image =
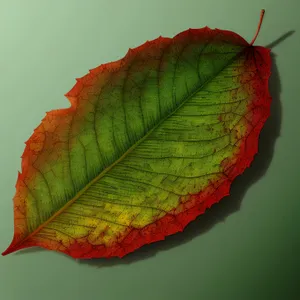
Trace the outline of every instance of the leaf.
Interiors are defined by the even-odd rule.
[[[22,171],[18,176],[14,200],[14,236],[11,244],[3,255],[28,247],[37,246],[62,252],[75,258],[85,258],[123,256],[146,244],[161,240],[167,236],[183,230],[185,226],[212,205],[229,194],[231,182],[248,167],[257,151],[259,134],[270,112],[271,98],[268,91],[271,61],[269,49],[252,45],[258,33],[250,44],[233,32],[205,27],[201,29],[190,29],[170,38],[160,37],[129,51],[123,59],[99,66],[77,81],[74,87],[66,95],[72,105],[67,109],[61,109],[48,112],[27,142],[22,158]]]

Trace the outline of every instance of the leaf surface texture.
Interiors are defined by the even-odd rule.
[[[201,29],[189,29],[172,38],[158,38],[129,51],[123,59],[99,66],[77,81],[74,87],[66,95],[71,104],[71,108],[49,111],[27,142],[22,158],[22,171],[18,177],[14,202],[15,230],[13,241],[3,255],[26,247],[37,246],[66,253],[75,258],[85,258],[123,256],[146,244],[163,239],[168,235],[184,230],[185,226],[212,205],[228,194],[232,181],[248,167],[257,151],[259,134],[270,112],[271,98],[268,91],[271,61],[269,49],[249,45],[243,38],[232,32],[205,27]]]

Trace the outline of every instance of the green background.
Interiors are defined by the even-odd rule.
[[[211,299],[299,299],[300,274],[299,241],[300,217],[299,177],[300,119],[299,49],[300,43],[299,0],[154,0],[150,1],[140,0],[64,0],[47,1],[35,0],[0,0],[0,80],[1,84],[0,133],[1,198],[0,205],[0,250],[4,252],[11,240],[13,231],[13,217],[12,200],[25,142],[44,116],[46,111],[69,106],[67,99],[63,96],[75,83],[75,78],[83,76],[91,69],[103,63],[122,58],[128,50],[160,35],[170,37],[189,28],[198,28],[206,26],[235,31],[250,42],[255,32],[261,8],[266,8],[266,15],[256,45],[271,46],[275,63],[272,68],[270,89],[273,99],[272,114],[261,134],[259,152],[250,168],[234,182],[229,196],[188,226],[184,232],[169,237],[164,241],[144,247],[122,259],[76,261],[62,254],[35,248],[28,249],[0,258],[0,299],[8,300],[97,299],[109,300],[122,299],[126,300]]]

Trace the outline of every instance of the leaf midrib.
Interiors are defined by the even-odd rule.
[[[201,85],[193,91],[190,95],[186,96],[186,99],[183,99],[181,104],[154,126],[140,139],[134,144],[117,160],[112,164],[105,169],[98,175],[92,180],[82,189],[69,201],[51,217],[46,221],[39,226],[33,231],[29,235],[14,246],[14,248],[17,247],[33,236],[46,226],[59,215],[63,212],[69,207],[83,194],[96,182],[105,176],[105,174],[109,172],[112,168],[124,159],[128,155],[139,145],[154,131],[163,123],[180,109],[188,101],[196,94],[207,84],[215,78],[225,69],[231,64],[240,56],[242,55],[245,50],[255,46],[251,46],[246,46],[239,52],[229,60],[227,64],[217,72],[215,76],[213,76],[207,80]]]

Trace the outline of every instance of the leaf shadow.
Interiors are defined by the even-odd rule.
[[[46,249],[44,249],[40,247],[30,247],[32,248],[28,248],[22,249],[20,250],[13,254],[17,255],[20,255],[30,253],[35,253],[42,252]]]
[[[274,41],[267,45],[266,44],[266,48],[268,48],[272,49],[282,42],[296,32],[294,31],[296,30],[291,30],[289,31]]]
[[[272,159],[274,152],[276,139],[280,136],[281,123],[282,117],[282,108],[280,99],[281,89],[281,84],[278,69],[276,63],[276,54],[271,53],[272,62],[271,75],[269,81],[269,90],[272,97],[271,112],[270,116],[266,122],[264,127],[261,132],[259,140],[259,150],[254,159],[250,167],[241,175],[236,178],[231,187],[230,194],[217,204],[208,209],[205,214],[201,215],[192,222],[188,224],[184,231],[168,236],[165,240],[146,245],[123,257],[122,259],[115,257],[107,259],[101,259],[78,260],[79,264],[87,264],[98,268],[115,266],[116,265],[126,265],[155,256],[158,252],[167,250],[185,244],[198,236],[210,230],[214,225],[225,221],[226,217],[238,211],[240,208],[242,200],[250,186],[261,179],[267,171]],[[294,31],[290,31],[266,47],[272,48],[294,33]]]

